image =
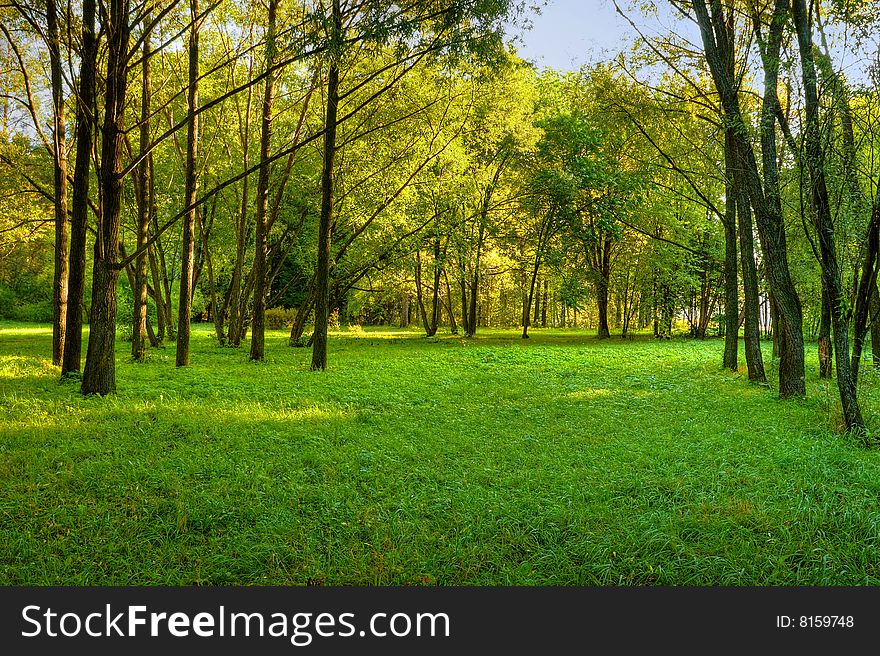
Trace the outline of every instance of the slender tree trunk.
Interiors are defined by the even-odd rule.
[[[434,266],[432,292],[432,310],[428,332],[429,337],[435,336],[439,327],[440,317],[441,312],[440,297],[441,259],[441,240],[438,234],[434,241]]]
[[[249,192],[249,176],[245,176],[243,180],[241,203],[236,227],[236,255],[230,285],[229,345],[239,348],[242,337],[242,281],[247,238],[247,223]],[[244,124],[242,132],[243,168],[246,172],[249,168],[249,144],[251,103],[252,87],[249,86]]]
[[[832,335],[837,371],[837,383],[847,429],[865,433],[866,428],[858,401],[855,375],[851,367],[849,343],[849,319],[844,307],[845,299],[841,283],[833,219],[831,213],[825,174],[815,64],[813,57],[812,28],[805,0],[792,0],[792,14],[797,34],[800,53],[806,112],[805,131],[806,156],[816,214],[823,278],[828,293],[832,322]]]
[[[274,65],[276,47],[275,40],[276,20],[278,0],[269,0],[266,46],[266,70],[268,74],[265,83],[262,116],[260,151],[260,164],[257,191],[255,256],[254,261],[254,287],[251,348],[249,357],[251,361],[260,361],[264,360],[266,296],[268,292],[267,273],[269,178],[270,171],[269,162],[272,132],[272,121],[275,75],[271,72]]]
[[[705,0],[691,0],[703,41],[707,61],[729,125],[735,137],[738,162],[756,217],[772,292],[778,306],[780,342],[779,391],[780,398],[805,396],[804,348],[802,326],[802,308],[788,268],[786,238],[779,194],[778,164],[776,160],[775,125],[779,53],[785,21],[787,0],[777,0],[770,35],[762,53],[765,72],[764,104],[761,125],[764,184],[762,182],[741,109],[735,81],[725,68],[725,60],[734,57],[732,35],[725,29],[715,29],[718,23],[722,26],[733,25],[723,15],[720,1],[712,0],[712,16],[708,11]]]
[[[184,367],[189,365],[194,272],[195,223],[196,215],[197,185],[198,131],[199,119],[197,112],[199,100],[199,90],[198,86],[199,74],[199,0],[190,0],[190,12],[192,23],[189,40],[189,71],[188,94],[187,148],[185,170],[185,196],[184,201],[187,211],[183,219],[183,233],[181,255],[181,271],[179,291],[177,340],[176,351],[176,367]]]
[[[541,262],[542,254],[542,246],[539,239],[538,251],[536,254],[529,286],[528,297],[524,314],[522,339],[529,339],[528,330],[531,323],[530,317],[530,313],[533,301],[536,296],[535,292],[537,284],[537,280]],[[537,310],[535,314],[537,315]]]
[[[118,274],[118,249],[123,185],[122,162],[124,139],[123,125],[127,79],[127,56],[129,44],[129,0],[110,0],[106,28],[108,37],[104,124],[102,132],[101,167],[100,173],[102,212],[97,232],[94,256],[91,319],[90,333],[81,389],[83,393],[105,395],[116,391],[115,371],[116,297]]]
[[[832,379],[833,364],[833,351],[831,337],[831,309],[827,286],[823,281],[822,287],[821,302],[821,314],[818,335],[818,354],[820,369],[820,378],[827,379]]]
[[[153,255],[157,266],[159,277],[159,283],[156,288],[158,292],[157,297],[162,299],[161,308],[164,313],[167,336],[173,342],[176,338],[175,322],[172,310],[172,296],[171,287],[168,275],[168,267],[163,244],[161,237],[157,237],[154,243]],[[149,174],[150,182],[148,186],[149,190],[151,223],[154,231],[158,232],[159,227],[156,195],[154,182],[155,174],[152,153],[149,158]]]
[[[766,377],[761,348],[760,307],[759,288],[754,252],[754,239],[751,209],[747,192],[737,181],[736,185],[737,207],[737,214],[739,229],[740,255],[744,293],[743,320],[743,329],[746,360],[749,380],[755,382],[766,382]]]
[[[138,218],[136,228],[137,252],[133,290],[134,300],[132,338],[132,356],[135,361],[143,361],[145,356],[144,337],[147,325],[147,245],[150,223],[150,193],[149,186],[152,182],[149,173],[149,164],[146,152],[150,138],[150,101],[151,97],[150,62],[151,41],[149,32],[143,36],[143,49],[140,128],[140,154],[141,160],[137,170],[139,183],[137,191]],[[144,19],[145,24],[150,23],[150,15],[148,12]],[[159,314],[157,301],[157,315]]]
[[[62,366],[66,338],[67,308],[69,294],[68,243],[69,238],[66,131],[60,39],[56,0],[47,0],[46,9],[53,106],[53,133],[55,241],[53,287],[53,365]]]
[[[477,331],[478,323],[478,295],[480,280],[480,264],[482,245],[481,243],[478,251],[472,279],[469,286],[470,297],[468,304],[469,308],[468,331],[467,337],[473,337]]]
[[[422,276],[421,255],[419,250],[416,250],[414,273],[417,303],[423,328],[426,332],[426,336],[432,336],[428,334],[429,329],[429,323],[423,297],[422,284]]]
[[[547,328],[547,313],[548,291],[549,286],[548,281],[545,277],[543,284],[542,312],[541,317],[541,328]]]
[[[876,283],[870,291],[870,306],[871,320],[870,324],[872,352],[873,369],[880,369],[880,295]]]
[[[154,301],[156,306],[157,324],[157,333],[156,338],[159,345],[165,339],[166,326],[166,315],[164,299],[162,295],[161,281],[158,271],[158,265],[156,259],[155,244],[148,249],[148,259],[150,267],[150,271],[153,282],[154,294]]]
[[[723,368],[733,371],[738,370],[739,318],[739,295],[736,222],[737,211],[735,175],[735,159],[733,138],[728,129],[725,141],[725,173],[726,171],[724,228],[725,234],[724,284],[725,293],[725,344],[723,358]]]
[[[322,197],[319,226],[315,306],[315,326],[313,337],[311,370],[325,370],[327,365],[327,339],[329,316],[329,306],[330,270],[332,230],[334,220],[333,209],[334,193],[333,189],[339,95],[339,72],[338,63],[334,59],[329,66],[322,179]],[[343,40],[343,27],[339,0],[332,0],[333,37],[331,41],[338,44]]]
[[[210,308],[215,328],[215,334],[220,345],[225,345],[226,337],[224,326],[224,320],[225,308],[222,308],[219,303],[213,269],[213,264],[209,248],[208,231],[204,224],[204,220],[199,220],[199,231],[202,244],[207,272],[210,298]]]
[[[469,320],[470,322],[470,317],[468,309],[468,300],[467,285],[464,272],[459,280],[460,294],[461,292],[462,315],[462,324],[466,337],[467,337],[473,334],[470,327]]]
[[[609,282],[611,273],[610,264],[611,248],[612,244],[611,239],[606,237],[602,241],[602,249],[600,255],[599,266],[597,270],[599,277],[596,286],[598,313],[598,339],[604,339],[610,338],[610,333],[608,321]]]
[[[82,347],[83,309],[86,269],[86,256],[92,137],[94,126],[95,92],[95,71],[97,64],[97,41],[95,31],[96,9],[95,0],[82,0],[82,49],[76,117],[76,154],[72,192],[71,237],[69,259],[69,280],[65,345],[62,364],[62,376],[81,371]]]
[[[459,333],[458,327],[454,311],[453,298],[449,281],[448,273],[444,267],[443,274],[445,283],[446,291],[447,312],[450,322],[450,330],[451,334],[456,335]]]

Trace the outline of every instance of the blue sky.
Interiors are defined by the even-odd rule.
[[[622,50],[627,50],[638,36],[630,25],[616,13],[613,0],[550,0],[538,15],[532,16],[533,29],[516,34],[523,41],[515,44],[521,57],[534,61],[540,67],[549,67],[561,70],[577,70],[584,64],[606,61]],[[646,34],[659,34],[671,29],[686,35],[700,48],[699,36],[693,23],[674,19],[668,3],[658,3],[662,18],[648,18],[632,7],[636,0],[617,0],[621,7]],[[831,34],[833,57],[855,81],[866,81],[866,57],[843,50],[842,41]],[[865,51],[872,53],[877,46],[873,43],[864,45]],[[532,0],[539,3],[543,0]]]
[[[551,0],[539,14],[532,17],[533,28],[519,36],[525,43],[516,43],[520,56],[533,61],[538,65],[564,70],[576,70],[583,64],[596,61],[614,54],[624,47],[624,39],[633,39],[632,29],[615,11],[612,0]],[[622,7],[627,3],[623,0]]]

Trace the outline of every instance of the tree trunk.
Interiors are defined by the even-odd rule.
[[[415,259],[414,276],[415,280],[416,296],[419,313],[423,328],[426,332],[426,336],[432,336],[428,334],[429,328],[429,323],[423,297],[422,284],[422,271],[420,250],[416,250]]]
[[[597,334],[599,339],[605,339],[610,337],[610,333],[608,321],[608,285],[606,280],[602,279],[596,285],[598,316],[598,332]]]
[[[176,353],[176,367],[184,367],[189,365],[192,307],[194,277],[193,273],[194,259],[197,186],[198,131],[199,119],[197,112],[199,100],[198,80],[199,76],[199,0],[190,0],[190,12],[192,23],[189,40],[189,60],[187,146],[185,170],[185,194],[184,203],[187,210],[183,220],[183,233],[181,255],[181,269],[178,310],[178,323]]]
[[[739,230],[740,256],[744,292],[743,321],[743,330],[746,360],[749,380],[755,382],[766,382],[766,377],[761,348],[760,305],[758,279],[754,253],[754,239],[751,209],[747,192],[743,186],[736,182],[737,214]]]
[[[825,379],[831,379],[833,370],[833,351],[831,339],[831,308],[827,289],[827,285],[823,282],[822,286],[821,303],[821,315],[818,334],[818,354],[820,369],[820,378]]]
[[[528,295],[523,320],[523,326],[522,339],[529,339],[528,330],[531,323],[531,311],[533,300],[536,296],[535,292],[536,288],[538,275],[541,262],[542,250],[541,241],[539,237],[538,253],[537,251],[530,279]],[[536,317],[537,315],[537,305],[536,307]]]
[[[311,312],[314,304],[315,284],[315,277],[313,276],[310,282],[306,296],[302,303],[299,307],[292,326],[289,338],[289,346],[294,347],[299,347],[303,346],[302,338],[308,316]]]
[[[876,283],[870,291],[870,306],[871,320],[870,324],[872,352],[873,369],[880,369],[880,292],[879,294]]]
[[[275,76],[272,72],[275,59],[275,31],[278,0],[269,0],[266,44],[266,70],[268,74],[265,83],[262,116],[260,151],[260,164],[257,191],[255,255],[254,260],[254,287],[251,347],[249,357],[251,361],[260,361],[264,360],[266,296],[268,292],[267,275],[269,178],[270,171],[269,161],[272,131],[272,118]]]
[[[547,328],[547,313],[548,291],[548,280],[545,278],[543,282],[543,296],[541,306],[541,328]]]
[[[85,288],[89,185],[90,181],[91,154],[95,101],[95,71],[97,64],[97,42],[95,32],[96,7],[95,0],[84,0],[82,4],[82,49],[76,117],[76,155],[72,191],[71,237],[69,259],[69,280],[65,345],[62,364],[62,376],[81,371],[84,292]]]
[[[805,0],[792,0],[792,12],[799,45],[806,111],[805,132],[806,156],[816,217],[824,285],[827,289],[832,321],[832,335],[837,371],[837,383],[847,429],[863,433],[866,429],[857,398],[856,378],[851,367],[849,343],[849,318],[844,307],[845,298],[841,283],[837,254],[834,224],[831,212],[824,167],[824,155],[819,113],[819,104],[812,38],[812,27]]]
[[[444,269],[443,273],[446,290],[445,300],[446,298],[446,308],[450,324],[450,331],[452,335],[458,335],[459,332],[457,322],[455,316],[451,288],[446,270]]]
[[[440,299],[441,258],[441,240],[438,234],[434,241],[434,272],[432,290],[432,311],[430,321],[427,332],[429,337],[435,336],[439,327],[441,310]]]
[[[157,237],[154,243],[153,258],[157,266],[159,278],[156,288],[158,292],[157,298],[162,298],[161,308],[164,313],[167,336],[172,341],[176,340],[175,322],[172,310],[172,300],[171,287],[168,275],[168,270],[163,243],[161,237]],[[149,189],[151,224],[155,232],[159,231],[157,205],[154,180],[155,174],[152,153],[149,157],[149,176],[150,180]],[[157,300],[157,311],[159,309]]]
[[[138,215],[136,228],[137,250],[133,290],[132,358],[136,361],[143,362],[145,355],[144,337],[147,325],[147,264],[148,256],[146,244],[149,236],[150,216],[150,195],[149,186],[152,182],[149,175],[149,164],[146,152],[150,137],[150,57],[151,41],[149,31],[143,38],[142,84],[141,97],[140,138],[139,148],[141,160],[137,170],[138,181],[137,198]],[[149,11],[144,18],[145,25],[151,21]],[[159,315],[157,301],[157,316]]]
[[[712,1],[713,17],[709,14],[705,0],[692,0],[704,47],[707,61],[729,125],[733,129],[740,168],[755,213],[771,288],[778,308],[780,342],[779,391],[780,399],[806,395],[801,305],[788,268],[786,236],[779,194],[778,164],[776,160],[775,125],[779,53],[786,12],[786,0],[777,0],[770,36],[762,54],[765,72],[764,105],[762,115],[761,129],[764,181],[763,185],[741,110],[735,81],[725,68],[725,60],[733,57],[733,40],[726,30],[714,30],[716,23],[723,26],[732,25],[721,13],[721,3]]]
[[[221,307],[218,301],[218,295],[214,276],[212,259],[209,248],[208,231],[204,225],[204,221],[199,220],[199,230],[207,272],[210,298],[210,312],[212,316],[215,328],[215,332],[218,342],[222,347],[226,342],[226,337],[224,320],[225,308]],[[213,197],[216,201],[217,196]]]
[[[67,307],[69,294],[68,243],[69,238],[66,129],[61,60],[60,37],[56,1],[48,0],[46,6],[53,106],[53,134],[55,243],[53,285],[53,365],[61,366],[63,362],[67,328]]]
[[[100,184],[102,212],[98,226],[94,255],[91,319],[90,333],[81,389],[83,393],[104,395],[115,392],[116,386],[115,374],[116,288],[119,273],[118,262],[118,248],[123,182],[121,174],[124,139],[123,123],[127,80],[127,57],[129,42],[129,0],[111,0],[107,17],[108,38],[104,120],[102,135]]]
[[[334,164],[336,149],[337,121],[339,97],[339,70],[337,61],[333,60],[329,66],[325,128],[323,167],[321,180],[322,192],[318,241],[318,256],[316,276],[315,313],[315,326],[312,340],[313,346],[311,369],[324,371],[327,365],[327,342],[329,315],[329,301],[331,246],[333,222],[334,180]],[[332,0],[333,36],[330,42],[339,44],[343,38],[343,27],[339,0]]]
[[[461,296],[462,312],[462,324],[466,337],[473,334],[470,327],[469,322],[470,321],[468,307],[468,303],[467,284],[463,272],[461,279],[460,277],[459,284]]]

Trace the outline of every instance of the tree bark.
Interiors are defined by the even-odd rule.
[[[851,367],[849,341],[849,320],[844,307],[845,299],[841,283],[833,219],[831,213],[824,167],[824,155],[819,114],[819,104],[812,38],[812,27],[805,0],[792,0],[792,12],[799,45],[806,111],[805,132],[806,156],[816,217],[824,285],[827,289],[832,321],[832,335],[837,371],[837,382],[847,431],[867,432],[858,402],[855,377]]]
[[[65,109],[61,63],[60,35],[56,0],[47,0],[46,9],[53,106],[53,136],[55,241],[53,287],[53,365],[62,366],[67,330],[67,308],[69,293],[68,242],[69,236],[67,166],[67,154],[65,116]]]
[[[123,123],[127,80],[127,57],[129,42],[129,0],[110,0],[106,29],[108,36],[104,121],[102,132],[101,165],[100,175],[102,210],[97,233],[94,254],[91,320],[90,333],[81,389],[84,394],[106,395],[115,392],[116,286],[119,274],[118,261],[118,246],[123,185],[122,160],[124,141]]]
[[[692,0],[709,67],[724,110],[725,118],[733,132],[744,183],[754,210],[762,245],[771,289],[777,305],[780,341],[779,398],[801,397],[806,395],[801,304],[789,272],[785,228],[781,208],[775,139],[775,125],[779,53],[786,11],[786,0],[777,0],[770,38],[763,54],[765,73],[764,106],[762,112],[761,130],[764,180],[763,184],[741,109],[735,82],[726,69],[724,60],[733,56],[733,44],[719,0],[711,0],[712,16],[708,11],[705,0]]]
[[[192,309],[194,275],[193,277],[194,259],[197,188],[197,171],[199,118],[197,112],[199,101],[199,0],[190,0],[190,12],[192,24],[190,31],[188,52],[189,58],[187,145],[185,172],[185,192],[184,203],[187,210],[183,220],[183,233],[181,253],[181,271],[179,291],[177,340],[176,351],[176,367],[184,367],[189,365]]]
[[[332,239],[334,193],[333,189],[339,95],[339,70],[338,63],[335,59],[329,66],[322,179],[322,198],[319,225],[315,304],[315,327],[312,340],[313,346],[311,369],[323,371],[327,365],[327,340],[329,316],[330,266]],[[332,0],[332,42],[338,44],[343,40],[343,26],[339,0]]]
[[[610,338],[610,331],[608,321],[609,284],[611,269],[611,253],[612,241],[610,237],[606,237],[602,239],[599,266],[597,272],[599,276],[596,286],[598,313],[598,338],[603,339]]]
[[[84,0],[82,4],[82,49],[76,117],[76,155],[72,189],[71,239],[70,243],[68,302],[66,312],[66,337],[62,363],[62,376],[81,371],[83,314],[86,267],[86,255],[92,138],[94,126],[95,93],[95,75],[97,63],[97,41],[95,31],[96,9],[95,0]]]
[[[821,314],[818,335],[818,354],[820,369],[820,378],[825,379],[831,379],[833,370],[833,351],[831,337],[831,309],[827,287],[827,283],[822,282],[821,305]]]
[[[272,133],[272,121],[275,75],[271,73],[274,65],[276,48],[275,40],[276,20],[278,0],[270,0],[268,10],[268,24],[266,42],[266,70],[268,74],[265,81],[262,117],[260,151],[260,164],[257,189],[255,256],[254,261],[254,287],[250,357],[251,362],[264,360],[266,296],[268,292],[267,277],[269,179],[270,170],[269,161]]]
[[[743,322],[743,330],[746,360],[749,380],[755,382],[766,382],[766,377],[761,348],[760,308],[759,287],[754,252],[754,239],[751,209],[747,192],[744,187],[737,184],[737,196],[740,255],[744,293]]]
[[[548,291],[548,280],[545,278],[543,281],[543,295],[541,307],[541,328],[547,328],[547,313]]]
[[[141,161],[137,170],[139,183],[137,191],[138,215],[136,229],[137,249],[138,253],[136,258],[133,291],[134,300],[132,334],[132,356],[135,361],[143,362],[145,355],[144,337],[147,325],[147,259],[146,245],[149,237],[150,218],[150,192],[149,187],[152,183],[149,173],[149,163],[146,153],[150,138],[150,100],[151,96],[150,63],[151,36],[149,32],[143,36],[143,49],[140,128],[140,153]],[[146,25],[150,22],[150,15],[148,12],[143,20]],[[159,314],[157,301],[157,315]]]

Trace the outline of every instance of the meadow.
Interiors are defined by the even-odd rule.
[[[75,382],[62,383],[50,361],[50,327],[0,321],[0,585],[880,585],[880,450],[841,434],[835,383],[818,380],[815,345],[809,345],[807,400],[780,402],[771,386],[749,384],[744,374],[722,371],[720,340],[597,340],[585,332],[537,330],[524,342],[515,331],[484,331],[472,340],[383,329],[345,329],[331,333],[328,372],[310,372],[310,350],[288,348],[283,332],[268,333],[266,363],[248,363],[247,351],[218,347],[205,326],[195,329],[190,368],[175,369],[173,344],[151,352],[145,365],[131,362],[123,340],[118,343],[116,396],[83,398]],[[880,431],[880,375],[866,369],[860,392],[868,426]]]

